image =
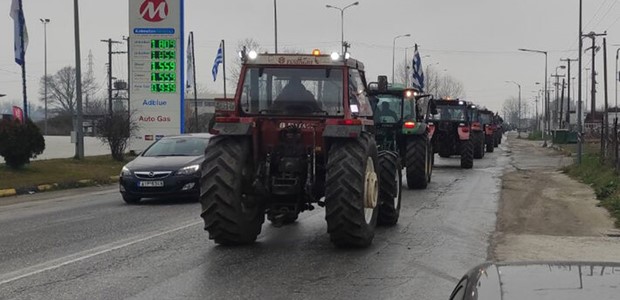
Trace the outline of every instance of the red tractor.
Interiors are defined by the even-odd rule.
[[[484,126],[486,151],[489,152],[494,152],[494,148],[497,147],[497,125],[493,122],[494,114],[493,112],[487,109],[482,109],[484,110],[480,110],[480,118],[483,128]]]
[[[210,238],[219,244],[232,245],[253,243],[260,232],[265,216],[276,226],[294,222],[300,212],[314,209],[314,205],[325,206],[328,233],[332,242],[338,246],[367,246],[371,244],[378,218],[396,224],[400,206],[381,204],[379,174],[383,170],[374,135],[373,111],[367,95],[363,63],[353,59],[344,59],[337,55],[258,54],[251,52],[242,54],[242,66],[234,101],[218,104],[218,108],[225,108],[228,112],[219,111],[212,129],[217,136],[211,139],[202,168],[201,193],[202,217]],[[381,183],[381,189],[395,189],[394,182]]]

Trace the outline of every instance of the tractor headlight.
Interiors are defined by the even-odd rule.
[[[180,169],[177,171],[177,175],[189,175],[193,174],[199,170],[200,169],[200,165],[191,165]]]

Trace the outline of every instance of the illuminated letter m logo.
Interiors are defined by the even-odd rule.
[[[140,7],[140,14],[145,21],[154,22],[159,22],[163,20],[167,17],[169,10],[168,6],[165,0],[145,0]]]

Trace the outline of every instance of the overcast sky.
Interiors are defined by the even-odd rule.
[[[365,62],[368,80],[382,74],[390,75],[392,64],[392,40],[397,35],[411,33],[411,38],[398,39],[396,60],[404,60],[404,48],[419,43],[421,55],[431,55],[423,60],[423,64],[439,63],[436,67],[447,72],[464,83],[467,99],[498,111],[505,99],[517,95],[517,87],[504,81],[512,79],[523,86],[523,101],[532,101],[537,89],[535,82],[544,80],[544,55],[517,52],[517,48],[549,50],[549,73],[553,73],[561,58],[577,58],[578,0],[360,0],[360,5],[347,10],[345,14],[345,39],[352,44],[352,56]],[[253,38],[265,48],[272,50],[274,45],[273,22],[273,0],[186,0],[186,32],[194,31],[196,43],[197,76],[199,84],[217,92],[222,92],[221,81],[214,83],[211,77],[211,68],[220,39],[227,40],[227,62],[237,58],[233,50],[240,39]],[[48,26],[48,68],[50,75],[66,65],[74,65],[73,17],[73,0],[23,0],[25,14],[30,40],[27,52],[28,96],[31,101],[38,101],[39,80],[44,71],[43,28],[39,18],[49,18],[52,22]],[[279,47],[309,50],[316,48],[329,52],[340,49],[340,18],[338,10],[324,8],[326,4],[344,7],[354,1],[347,0],[305,1],[297,0],[278,0]],[[107,46],[99,40],[110,38],[120,40],[128,34],[127,0],[80,0],[83,71],[88,71],[88,53],[92,50],[95,76],[103,92],[106,87]],[[616,44],[620,44],[620,0],[584,0],[584,32],[608,30],[610,102],[614,103],[614,65]],[[0,48],[0,94],[8,94],[1,101],[21,101],[21,70],[14,61],[13,46],[13,23],[9,16],[10,0],[0,0],[0,36],[5,41]],[[126,78],[126,59],[117,55],[113,61],[115,77]],[[117,50],[124,50],[125,45],[117,45]],[[602,51],[596,59],[602,63]],[[589,56],[584,59],[584,64],[590,62]]]

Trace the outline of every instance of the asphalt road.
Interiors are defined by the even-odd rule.
[[[494,232],[501,174],[509,159],[503,150],[498,150],[475,162],[473,170],[460,170],[458,158],[444,159],[437,158],[432,182],[425,191],[409,191],[404,181],[400,224],[390,228],[378,228],[372,247],[359,250],[344,250],[333,247],[327,234],[323,208],[303,213],[296,224],[274,229],[267,221],[257,243],[251,246],[231,248],[214,245],[203,230],[197,203],[168,200],[150,200],[138,206],[125,206],[115,187],[93,188],[24,196],[10,200],[20,203],[0,206],[0,299],[246,299],[251,298],[274,299],[447,299],[452,289],[465,271],[487,259],[489,237]]]

